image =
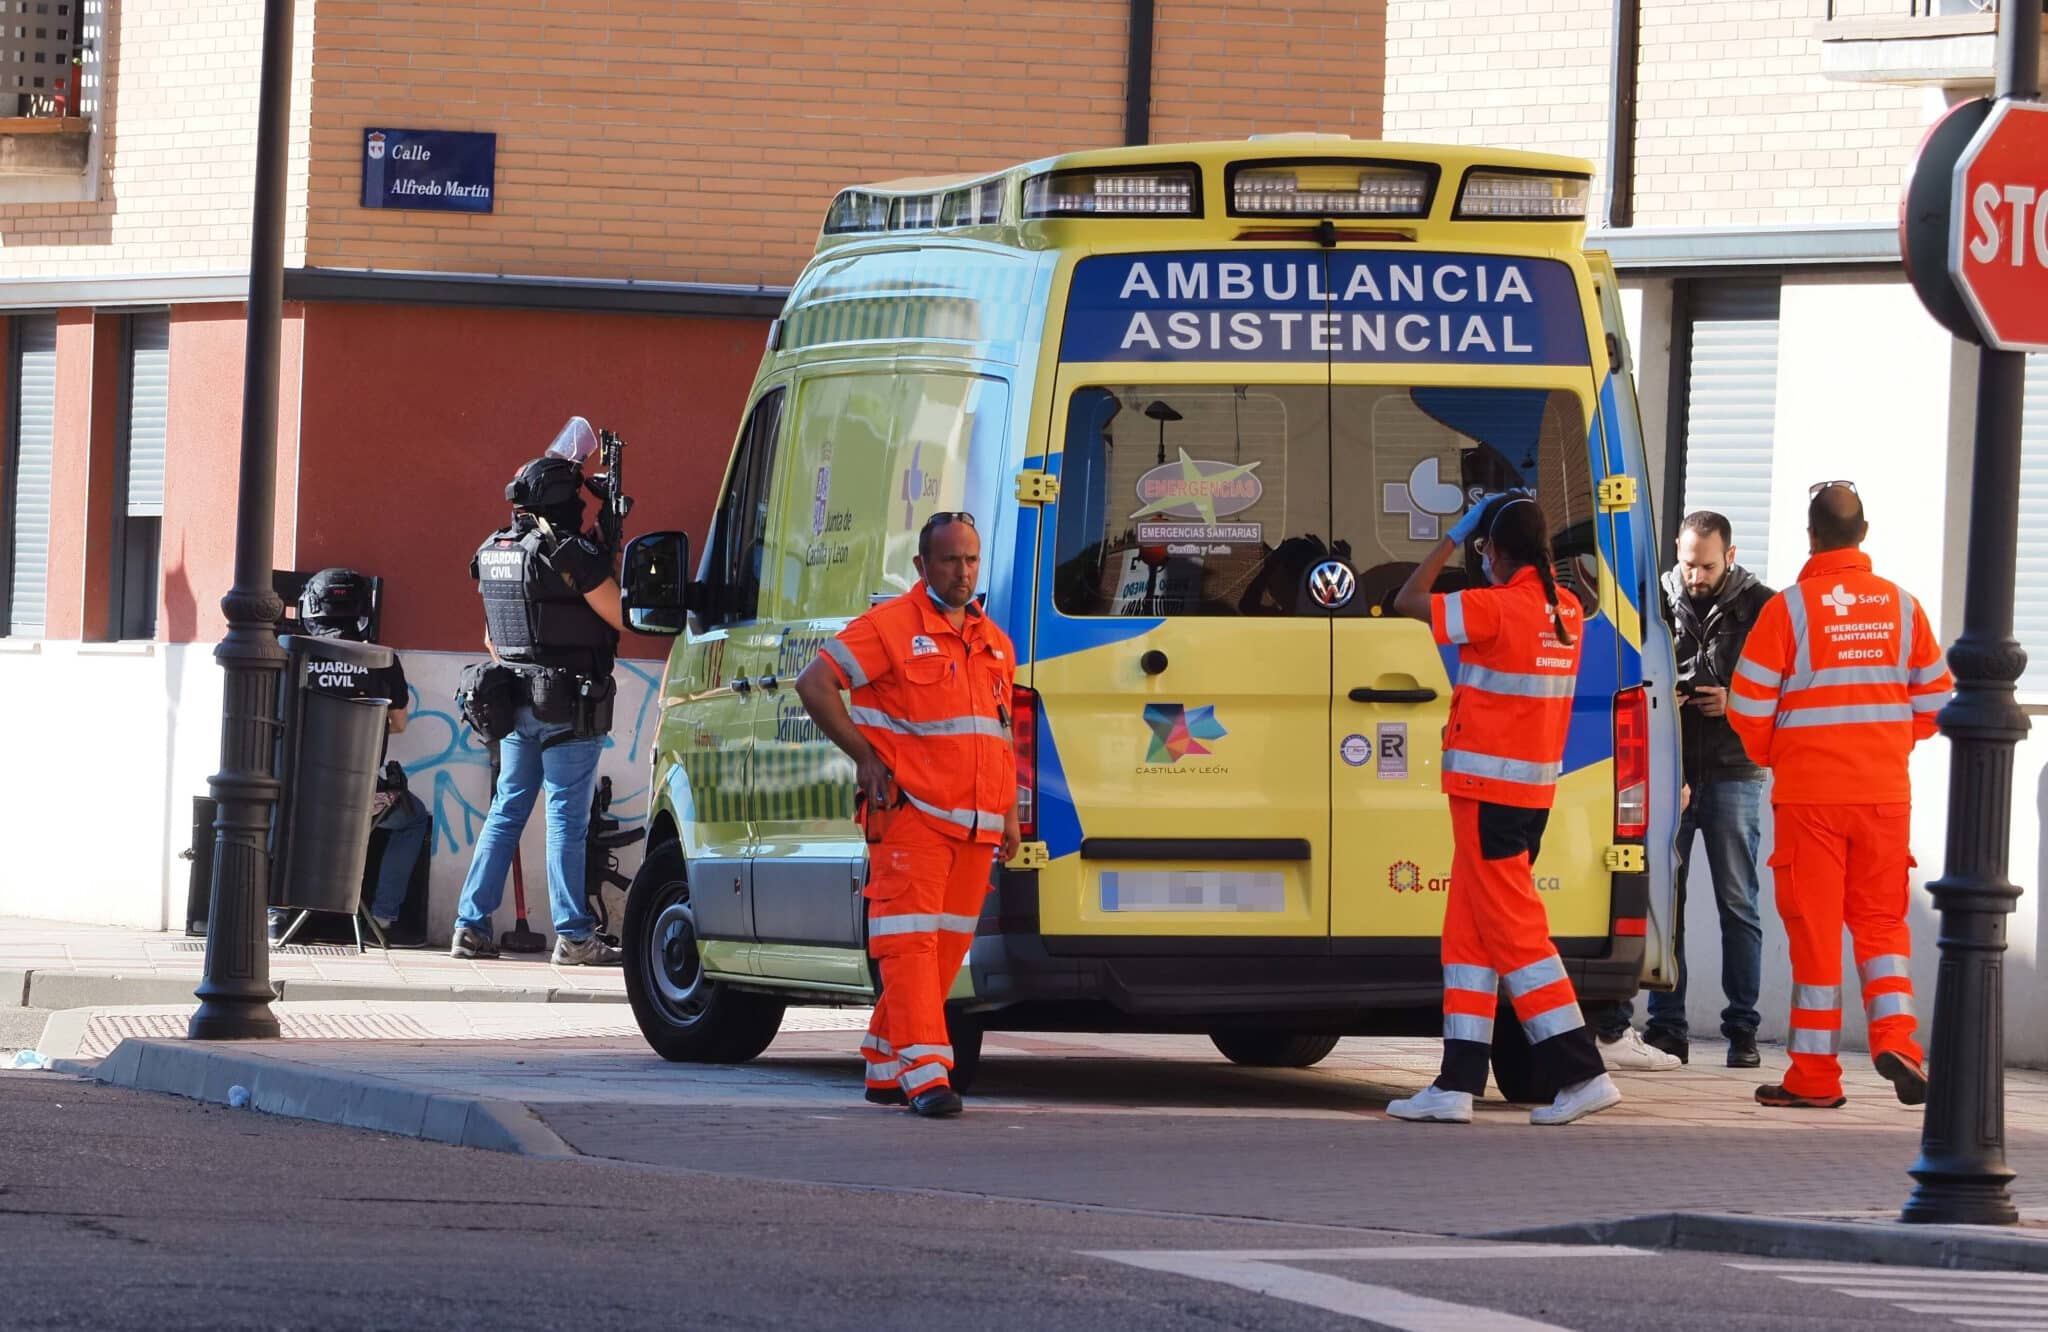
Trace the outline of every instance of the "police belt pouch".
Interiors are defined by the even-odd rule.
[[[464,668],[459,678],[456,699],[465,721],[487,740],[496,741],[511,733],[515,726],[518,708],[527,702],[528,689],[525,674],[501,661],[475,663]]]
[[[615,682],[610,676],[588,676],[570,670],[544,669],[530,674],[531,704],[535,719],[545,725],[569,725],[577,738],[592,738],[608,734],[612,723]]]

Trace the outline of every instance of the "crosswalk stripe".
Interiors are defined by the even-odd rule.
[[[1967,1283],[2014,1283],[2048,1287],[2048,1276],[2035,1273],[1924,1267],[1862,1265],[1854,1267],[1824,1264],[1730,1263],[1725,1266],[1740,1270],[1767,1273],[1795,1281],[1808,1279],[1794,1274],[1818,1274],[1825,1278],[1853,1284],[1880,1279],[1895,1282],[1904,1279]]]

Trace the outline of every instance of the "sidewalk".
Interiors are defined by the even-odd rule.
[[[370,1000],[399,1001],[624,1002],[624,982],[619,968],[553,967],[545,954],[488,961],[450,959],[443,950],[372,950],[359,955],[352,946],[291,945],[270,951],[269,968],[273,991],[289,1001]],[[63,923],[0,917],[0,1007],[60,1010],[98,1006],[173,1005],[191,1002],[204,964],[204,940],[177,933]]]

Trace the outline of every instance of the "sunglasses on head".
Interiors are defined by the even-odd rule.
[[[1840,479],[1815,483],[1809,487],[1809,498],[1816,497],[1825,490],[1837,486],[1846,488],[1853,494],[1857,493],[1857,488],[1854,482],[1846,479]]]
[[[963,523],[971,528],[976,527],[975,520],[971,513],[963,511],[938,511],[930,515],[924,524],[925,530],[934,529],[956,522]]]

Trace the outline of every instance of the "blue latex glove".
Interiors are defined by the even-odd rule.
[[[1488,493],[1472,504],[1446,534],[1447,539],[1460,546],[1466,544],[1476,533],[1488,505],[1497,497]]]

